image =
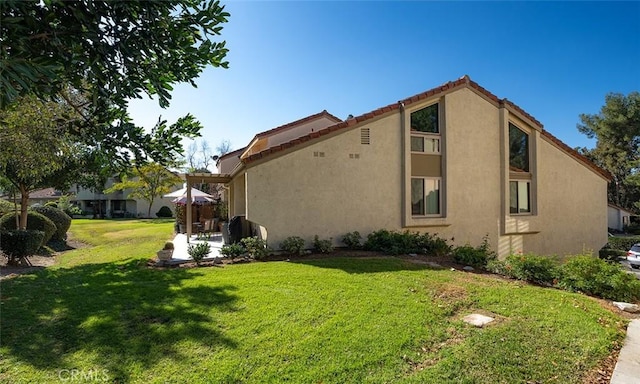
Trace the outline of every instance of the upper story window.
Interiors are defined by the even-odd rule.
[[[438,103],[437,103],[411,113],[410,117],[410,121],[411,131],[414,131],[428,133],[433,133],[438,134],[439,130]]]
[[[511,171],[520,172],[529,172],[530,169],[529,164],[529,135],[510,122],[509,125],[509,163]]]

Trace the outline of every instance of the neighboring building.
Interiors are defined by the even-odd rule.
[[[435,233],[460,245],[467,243],[478,245],[487,234],[491,245],[502,258],[511,252],[534,252],[540,254],[563,254],[599,250],[607,241],[607,184],[611,176],[546,131],[539,121],[508,100],[500,99],[465,76],[418,95],[341,122],[325,112],[287,125],[285,130],[276,129],[257,135],[241,154],[234,153],[221,157],[219,174],[209,176],[210,181],[224,182],[228,189],[229,216],[243,215],[252,223],[255,233],[266,238],[270,246],[276,248],[287,236],[300,236],[310,244],[313,237],[332,238],[336,246],[345,233],[357,230],[364,236],[377,229],[406,230]],[[300,123],[319,118],[324,120],[315,127],[304,129]],[[189,182],[204,175],[193,174],[186,176]]]
[[[43,189],[34,191],[29,194],[29,205],[36,205],[34,204],[44,205],[49,202],[58,200],[63,194],[62,192],[57,190],[54,188],[47,188]]]
[[[78,186],[74,186],[71,190],[73,194],[71,201],[77,205],[88,215],[98,214],[101,212],[107,217],[117,218],[128,217],[146,217],[149,208],[149,204],[146,200],[133,198],[128,195],[132,192],[128,189],[107,194]],[[155,214],[163,206],[169,207],[175,215],[175,207],[170,198],[159,197],[155,199],[151,209],[151,216],[155,218]],[[105,186],[105,190],[109,188],[116,183],[116,178],[109,178]],[[182,182],[173,187],[171,191],[179,190],[182,186]]]
[[[632,216],[634,216],[633,213],[621,207],[617,206],[613,204],[608,204],[607,210],[608,214],[608,227],[617,231],[623,231],[624,227],[629,225]]]

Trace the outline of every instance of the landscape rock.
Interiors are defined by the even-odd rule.
[[[636,304],[627,303],[623,302],[612,302],[612,304],[621,310],[631,313],[635,313],[640,312],[640,307]]]
[[[471,271],[476,270],[472,267],[470,266],[467,266],[463,267],[463,270],[467,271]]]
[[[487,324],[488,324],[494,321],[494,318],[487,316],[479,314],[471,314],[464,317],[463,321],[467,323],[475,326],[480,328]]]
[[[434,268],[441,268],[443,267],[439,264],[435,262],[430,262],[432,261],[426,263],[426,265],[427,265]]]

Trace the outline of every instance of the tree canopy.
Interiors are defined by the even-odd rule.
[[[161,119],[150,131],[135,125],[127,115],[128,100],[145,96],[155,97],[163,108],[169,105],[173,85],[186,81],[196,87],[195,80],[206,66],[227,68],[225,57],[228,51],[224,41],[216,41],[229,15],[218,1],[186,0],[144,1],[44,0],[4,0],[0,4],[0,109],[4,109],[25,95],[34,94],[42,100],[64,100],[84,117],[67,130],[87,145],[100,144],[100,149],[112,161],[122,165],[150,160],[167,163],[182,152],[181,139],[185,137],[197,137],[201,128],[193,116],[188,115],[180,119],[171,128]]]
[[[169,171],[161,165],[157,163],[148,163],[139,167],[134,167],[130,176],[124,176],[120,182],[116,183],[104,192],[109,193],[120,190],[131,189],[129,196],[133,198],[141,198],[149,203],[149,205],[147,217],[151,217],[151,208],[155,199],[170,192],[171,188],[182,181],[177,175]]]
[[[605,104],[598,114],[580,114],[581,123],[577,125],[578,130],[589,137],[597,139],[596,147],[592,149],[581,148],[581,152],[597,164],[611,173],[614,179],[609,187],[609,201],[622,207],[640,212],[640,92],[635,91],[625,95],[618,93],[611,93],[605,96]]]
[[[80,151],[75,141],[70,138],[66,131],[67,125],[71,123],[70,118],[74,114],[73,110],[68,104],[50,101],[45,103],[34,96],[21,97],[19,101],[0,111],[0,174],[10,182],[21,194],[22,211],[19,228],[26,229],[27,219],[26,211],[28,206],[29,193],[35,189],[59,185],[65,178],[60,176],[69,168],[75,168],[82,161],[79,157]]]

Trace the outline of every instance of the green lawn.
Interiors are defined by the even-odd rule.
[[[520,382],[579,383],[584,373],[600,363],[623,338],[625,322],[588,297],[557,290],[540,288],[487,276],[444,270],[433,270],[394,258],[341,258],[292,262],[274,262],[191,269],[151,270],[144,265],[172,234],[171,221],[108,221],[74,220],[71,228],[74,238],[93,245],[63,254],[56,267],[1,282],[0,382],[54,382],[69,378],[72,368],[77,374],[75,383],[97,378],[113,382],[210,382],[373,383],[389,382],[456,383],[515,383]],[[459,319],[475,310],[497,313],[499,322],[482,330],[468,326]]]

